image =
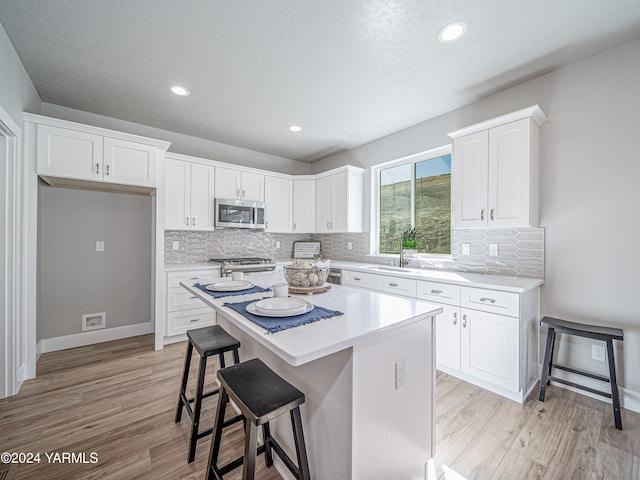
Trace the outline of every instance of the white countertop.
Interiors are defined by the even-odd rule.
[[[226,302],[239,302],[254,298],[257,300],[270,295],[270,293],[230,296],[217,299],[194,287],[181,283],[181,285],[214,309],[247,334],[291,365],[298,366],[354,346],[365,337],[381,333],[387,334],[402,327],[425,319],[442,312],[442,307],[423,301],[384,294],[343,286],[334,285],[328,292],[312,295],[295,295],[319,306],[344,312],[344,315],[334,317],[271,334],[264,329],[228,307],[222,306]],[[249,277],[255,284],[265,287],[284,281],[282,274],[262,274]]]
[[[501,276],[449,271],[413,268],[403,268],[374,264],[336,260],[331,262],[332,267],[381,275],[398,277],[475,287],[520,293],[536,288],[543,284],[544,280],[529,278]]]

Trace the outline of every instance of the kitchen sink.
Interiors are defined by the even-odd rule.
[[[374,266],[373,267],[369,267],[369,269],[374,270],[380,271],[401,272],[402,272],[406,273],[410,271],[406,268],[396,267],[375,266]]]

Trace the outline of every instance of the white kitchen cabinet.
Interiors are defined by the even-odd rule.
[[[37,174],[47,177],[56,177],[152,188],[156,186],[156,170],[158,158],[158,149],[156,145],[142,143],[69,128],[63,128],[46,124],[37,124]]]
[[[461,318],[460,307],[442,304],[443,312],[436,316],[436,364],[438,369],[447,368],[451,369],[455,371],[460,370],[461,364],[461,333],[460,324]]]
[[[362,232],[363,223],[362,201],[363,189],[363,170],[355,167],[347,167],[336,172],[321,176],[316,181],[316,233]]]
[[[205,284],[211,283],[220,276],[219,269],[209,269],[211,270],[171,271],[167,273],[167,289],[166,293],[167,303],[167,315],[166,336],[170,337],[186,333],[189,329],[215,324],[216,318],[215,311],[206,305],[199,299],[179,285],[181,281],[192,285],[196,283]]]
[[[534,106],[448,134],[454,138],[452,171],[453,185],[453,228],[496,227],[536,227],[538,223],[538,144],[539,128],[546,119],[539,107]]]
[[[291,179],[279,177],[265,176],[264,181],[265,217],[265,232],[291,233],[293,221],[293,182]]]
[[[165,230],[191,230],[210,231],[214,229],[214,191],[215,167],[171,158],[167,158],[165,164]]]
[[[354,286],[386,293],[413,298],[416,298],[416,280],[393,276],[389,276],[370,273],[364,273],[356,271],[346,270],[342,269],[342,285]]]
[[[315,217],[316,187],[316,181],[312,179],[300,179],[302,180],[293,179],[293,222],[292,229],[294,233],[314,233],[316,225]]]
[[[217,198],[232,199],[237,199],[253,201],[264,201],[264,175],[253,172],[222,167],[216,167],[215,189]]]

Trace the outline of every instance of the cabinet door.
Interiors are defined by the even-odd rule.
[[[518,377],[519,373],[518,350],[519,341],[518,330],[518,319],[516,318],[463,308],[461,311],[462,315],[461,342],[461,371],[480,379],[512,391],[518,391],[519,385]]]
[[[241,175],[241,197],[243,200],[256,201],[265,201],[264,183],[265,179],[264,175],[243,171]]]
[[[190,221],[192,230],[209,231],[214,230],[214,218],[215,210],[214,199],[215,169],[213,166],[191,163],[190,186]]]
[[[453,191],[453,228],[483,227],[487,225],[488,154],[488,134],[486,130],[456,139],[454,143],[454,152],[452,169]]]
[[[315,233],[315,180],[293,180],[293,223],[292,228],[294,233]]]
[[[237,199],[241,198],[241,171],[239,170],[225,168],[219,167],[215,167],[215,194],[216,198],[229,199]]]
[[[330,232],[330,226],[332,211],[332,204],[333,202],[331,188],[331,176],[318,178],[316,182],[316,231],[319,233]]]
[[[45,125],[37,125],[37,174],[89,180],[103,180],[103,137],[96,135]]]
[[[530,157],[530,122],[528,118],[490,129],[489,135],[488,226],[495,227],[526,226],[530,225],[529,215]]]
[[[166,159],[165,166],[165,230],[186,230],[190,229],[190,162],[171,159]]]
[[[265,215],[265,231],[270,232],[279,232],[290,233],[292,230],[292,206],[293,184],[292,180],[277,177],[265,176],[264,181]]]
[[[461,329],[460,308],[455,306],[443,304],[443,313],[436,316],[436,357],[437,367],[441,366],[456,370],[460,370],[460,335]]]
[[[349,207],[348,200],[348,181],[347,172],[342,172],[331,176],[331,186],[332,212],[330,222],[330,228],[332,232],[348,232],[348,211]]]
[[[104,140],[104,180],[113,183],[151,187],[156,187],[156,174],[157,152],[156,147],[133,142],[105,137]]]

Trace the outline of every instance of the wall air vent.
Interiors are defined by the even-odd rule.
[[[85,331],[92,330],[101,329],[105,328],[106,324],[106,312],[102,312],[98,313],[94,313],[82,315],[82,330]]]

